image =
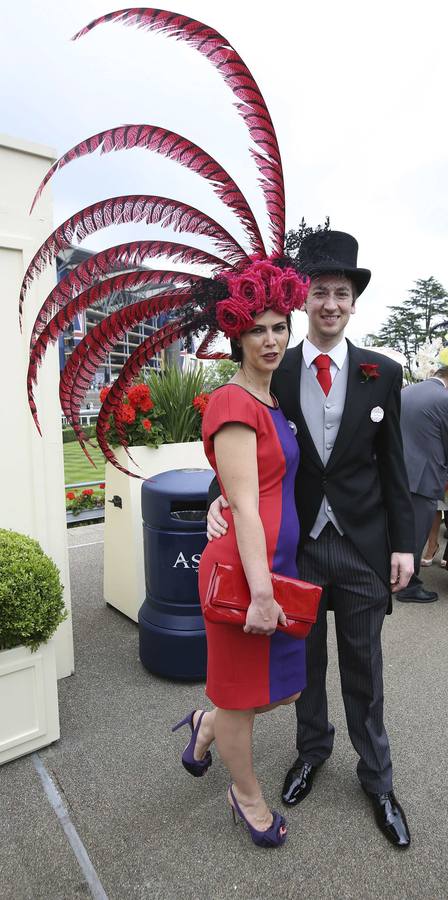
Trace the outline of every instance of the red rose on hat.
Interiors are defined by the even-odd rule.
[[[230,276],[227,280],[230,298],[234,300],[241,305],[246,307],[247,311],[255,315],[263,311],[265,305],[266,295],[264,282],[258,274],[249,270],[240,275]]]
[[[238,336],[253,325],[253,317],[249,314],[246,303],[244,306],[232,297],[230,297],[217,303],[216,308],[217,321],[220,328],[227,337],[232,338]]]

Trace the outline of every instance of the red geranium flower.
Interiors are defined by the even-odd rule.
[[[193,400],[193,405],[195,409],[199,411],[200,415],[203,416],[209,400],[209,394],[205,393],[198,394]]]
[[[145,430],[150,431],[152,427],[152,423],[151,423],[150,419],[146,418],[142,420],[142,425]]]
[[[99,486],[100,489],[105,489],[105,483],[100,483]]]
[[[82,491],[82,494],[86,496],[90,496],[94,494],[93,489],[87,488]]]
[[[102,388],[99,395],[101,403],[103,403],[106,397],[110,390],[110,386]]]
[[[154,404],[150,396],[141,399],[140,404],[140,410],[143,412],[149,412],[154,406]]]
[[[74,500],[76,495],[75,494],[74,492],[70,491],[66,493],[66,498],[69,500]]]
[[[130,404],[136,409],[140,407],[143,409],[143,404],[146,404],[151,401],[150,391],[148,386],[144,383],[131,386],[127,392],[127,396]]]
[[[120,423],[127,424],[132,424],[135,422],[136,414],[135,409],[129,404],[121,404],[118,410],[117,414],[117,418]]]

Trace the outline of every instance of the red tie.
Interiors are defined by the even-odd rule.
[[[321,354],[314,359],[314,363],[317,368],[317,379],[326,396],[328,394],[332,384],[330,369],[331,359],[329,355]]]

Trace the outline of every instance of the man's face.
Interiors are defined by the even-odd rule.
[[[309,321],[308,326],[308,338],[315,345],[321,349],[330,349],[342,339],[344,331],[350,317],[355,311],[353,295],[353,287],[351,281],[344,276],[332,275],[319,275],[312,278],[305,306]]]

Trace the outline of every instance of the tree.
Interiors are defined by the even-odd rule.
[[[409,377],[412,381],[412,361],[420,346],[433,336],[440,335],[447,326],[448,296],[444,288],[433,276],[427,279],[419,279],[414,282],[415,287],[409,290],[409,297],[400,305],[389,306],[390,314],[377,335],[370,334],[366,336],[366,345],[389,346],[402,352],[406,358]]]
[[[211,392],[221,385],[226,384],[239,368],[236,363],[229,359],[224,359],[212,362],[204,368],[205,374],[204,387],[204,391]]]
[[[410,296],[409,300],[404,302],[412,305],[414,309],[418,309],[418,318],[421,330],[424,335],[423,341],[427,339],[430,335],[431,331],[437,329],[447,317],[447,311],[448,295],[442,285],[431,276],[428,280],[420,279],[415,282],[416,287],[410,290]]]

